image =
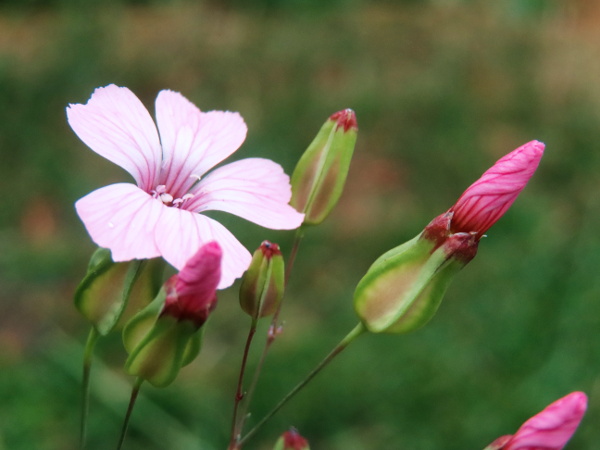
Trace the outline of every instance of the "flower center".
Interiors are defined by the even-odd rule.
[[[167,206],[172,207],[181,208],[186,201],[194,197],[194,194],[188,193],[179,198],[174,198],[174,196],[169,193],[165,185],[158,185],[155,189],[150,192],[153,198],[157,199]]]

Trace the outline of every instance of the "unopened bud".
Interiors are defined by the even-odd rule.
[[[445,213],[433,219],[419,236],[381,256],[369,269],[357,286],[354,297],[355,310],[368,330],[374,332],[403,333],[415,330],[428,322],[435,313],[449,284],[457,272],[476,256],[480,238],[509,208],[535,171],[543,154],[544,144],[533,140],[503,157],[478,180],[466,190],[453,207]]]
[[[355,113],[350,108],[333,114],[325,123],[300,159],[291,177],[292,197],[290,204],[300,212],[305,214],[304,224],[316,225],[322,222],[336,205],[342,193],[356,141],[358,128]]]
[[[239,296],[240,305],[244,311],[254,319],[269,316],[275,312],[284,294],[285,281],[283,256],[278,245],[265,240],[254,253],[249,267],[242,279]]]
[[[299,433],[295,428],[291,428],[290,430],[283,433],[278,440],[274,446],[273,450],[310,450],[309,444],[307,440],[299,434]]]
[[[74,298],[75,307],[89,320],[100,335],[106,335],[117,326],[125,314],[128,304],[132,303],[140,307],[147,305],[154,298],[160,287],[160,273],[162,269],[161,265],[155,261],[136,261],[116,263],[112,260],[110,249],[98,248],[91,257],[86,275],[77,288]]]
[[[125,367],[127,372],[143,379],[158,387],[165,387],[173,381],[182,367],[190,363],[197,355],[200,349],[200,330],[216,304],[216,290],[221,278],[221,247],[215,242],[210,242],[199,249],[197,253],[188,261],[180,273],[170,278],[154,301],[130,320],[123,330],[123,342],[129,355]]]

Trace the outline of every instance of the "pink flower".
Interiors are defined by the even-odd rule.
[[[222,250],[217,242],[213,241],[202,246],[178,274],[174,275],[165,283],[166,293],[166,299],[161,315],[169,315],[180,320],[192,320],[199,328],[205,321],[216,306],[217,299],[216,290],[221,277],[221,270]]]
[[[216,221],[199,213],[209,210],[219,210],[234,214],[265,227],[275,229],[295,229],[303,222],[303,216],[288,205],[291,195],[289,178],[278,164],[266,159],[250,158],[225,165],[205,175],[212,168],[237,150],[245,138],[247,128],[239,114],[219,111],[202,112],[179,93],[163,89],[156,98],[156,125],[139,99],[127,88],[111,85],[95,90],[87,104],[70,104],[67,110],[69,124],[82,141],[94,151],[129,172],[137,184],[119,183],[100,188],[76,202],[76,210],[95,243],[111,250],[114,261],[162,257],[180,271],[201,245],[210,241],[218,241],[223,250],[223,265],[219,289],[227,287],[246,270],[251,258],[250,254],[228,230]]]
[[[538,141],[532,141],[523,145],[500,159],[463,193],[456,203],[449,211],[452,215],[451,232],[476,232],[480,237],[507,211],[534,173],[537,168],[544,151],[545,145]]]
[[[582,392],[574,392],[551,404],[542,411],[525,422],[513,436],[502,436],[488,446],[486,450],[561,450],[571,438],[578,426],[587,408],[587,396]]]

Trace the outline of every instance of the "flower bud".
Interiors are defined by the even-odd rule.
[[[283,296],[285,287],[284,262],[279,246],[276,244],[264,241],[254,253],[249,267],[242,279],[239,296],[240,305],[244,311],[254,319],[269,316],[275,312]]]
[[[274,446],[273,450],[310,450],[309,444],[307,440],[301,436],[295,428],[291,428],[290,430],[283,433],[278,440]]]
[[[543,153],[544,144],[533,140],[503,157],[464,193],[450,210],[432,220],[420,235],[383,255],[371,266],[356,288],[354,296],[354,307],[366,328],[371,332],[406,333],[421,327],[433,317],[449,284],[456,273],[475,257],[480,238],[507,210],[533,174]]]
[[[342,193],[356,141],[358,128],[355,113],[350,108],[333,114],[325,123],[300,159],[291,177],[292,193],[290,204],[297,210],[305,214],[304,224],[316,225],[322,222],[336,205]]]
[[[123,342],[129,355],[125,367],[128,373],[139,377],[158,387],[165,387],[174,380],[181,367],[190,363],[200,351],[201,337],[199,330],[217,304],[216,290],[220,281],[222,249],[216,242],[210,242],[199,249],[197,253],[188,261],[180,273],[170,278],[153,302],[131,319],[123,330]]]
[[[450,232],[476,232],[480,238],[509,208],[526,185],[536,170],[543,155],[545,145],[538,141],[530,141],[500,159],[463,193],[456,203],[448,212],[452,214],[452,218]]]
[[[100,335],[105,335],[115,328],[124,315],[129,304],[133,304],[139,307],[145,306],[154,298],[160,287],[160,277],[159,273],[162,269],[161,264],[154,261],[136,261],[121,263],[115,263],[112,259],[110,249],[98,248],[91,257],[86,275],[77,288],[74,298],[75,307],[89,320]]]
[[[587,408],[587,396],[582,392],[574,392],[551,404],[542,411],[525,422],[514,435],[506,435],[497,439],[484,450],[522,450],[529,449],[562,450],[574,433],[579,425]]]

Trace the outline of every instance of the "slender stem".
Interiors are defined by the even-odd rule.
[[[366,331],[366,329],[361,322],[355,328],[351,330],[329,354],[298,384],[275,405],[241,440],[240,438],[238,445],[240,446],[246,442],[251,437],[273,416],[290,400],[327,365],[355,339]]]
[[[132,389],[130,400],[124,420],[122,429],[118,444],[117,446],[117,450],[121,450],[123,444],[126,436],[132,412],[136,402],[140,388],[144,380],[142,378],[138,377],[135,382]]]
[[[87,422],[89,411],[89,409],[90,376],[94,350],[96,342],[100,336],[95,327],[92,327],[88,335],[83,357],[83,363],[81,408],[80,437],[79,447],[81,450],[85,448],[87,434]]]
[[[291,273],[296,257],[300,243],[304,235],[304,225],[301,225],[296,231],[291,251],[286,265],[285,280],[285,284],[288,284]]]
[[[234,450],[237,448],[237,444],[244,420],[243,418],[244,410],[242,410],[241,420],[238,415],[240,404],[244,397],[243,388],[243,381],[251,343],[255,334],[257,326],[257,319],[253,318],[251,324],[247,338],[242,360],[235,397],[230,440],[229,449]]]

